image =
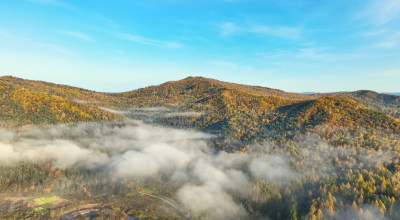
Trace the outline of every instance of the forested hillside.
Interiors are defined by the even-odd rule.
[[[32,219],[83,218],[90,216],[78,214],[83,210],[93,213],[93,218],[125,218],[129,215],[139,219],[159,218],[166,219],[400,219],[400,142],[399,97],[367,91],[309,95],[290,93],[268,88],[235,84],[199,77],[192,77],[128,92],[111,94],[95,92],[67,86],[10,77],[0,77],[0,119],[4,128],[0,128],[0,219]]]
[[[319,125],[327,125],[335,127],[346,127],[354,129],[362,127],[371,127],[384,130],[399,131],[400,127],[400,121],[387,114],[391,110],[396,113],[391,114],[396,117],[400,107],[400,99],[395,96],[375,93],[372,97],[364,92],[321,94],[308,95],[291,93],[278,90],[261,87],[227,83],[200,77],[190,77],[183,80],[169,82],[159,85],[124,93],[116,94],[116,96],[126,97],[133,106],[142,107],[166,107],[182,111],[191,111],[200,112],[204,114],[186,120],[171,117],[158,119],[158,121],[176,126],[197,127],[205,130],[222,132],[224,137],[228,136],[240,140],[262,140],[265,133],[274,131],[279,132],[296,130],[306,132]]]
[[[51,83],[43,81],[28,80],[10,76],[4,76],[0,78],[1,86],[5,87],[6,89],[13,90],[24,88],[30,91],[46,93],[46,94],[58,96],[69,100],[86,104],[93,104],[98,106],[107,107],[119,108],[128,107],[127,101],[117,97],[112,94],[108,93],[104,93],[96,92],[80,88],[70,86]]]
[[[112,95],[93,92],[86,90],[38,81],[23,80],[15,77],[6,76],[0,78],[0,105],[1,103],[0,119],[3,124],[14,125],[50,123],[89,121],[98,121],[114,119],[120,116],[101,109],[98,106],[115,106],[114,103],[122,103],[116,98],[114,102]]]
[[[226,137],[242,140],[262,141],[266,131],[280,132],[293,130],[305,132],[319,125],[327,125],[335,127],[346,127],[351,128],[370,127],[386,130],[399,131],[399,120],[389,115],[397,117],[400,107],[400,98],[396,96],[376,93],[369,91],[360,91],[348,93],[317,94],[309,95],[290,93],[279,90],[255,86],[250,86],[230,83],[199,77],[191,77],[178,81],[174,81],[129,92],[112,94],[95,92],[78,88],[39,81],[33,81],[7,76],[1,78],[2,106],[4,110],[0,116],[3,121],[14,121],[18,124],[31,123],[39,123],[72,122],[90,120],[108,120],[118,116],[101,107],[122,110],[128,110],[137,108],[164,107],[174,111],[186,111],[200,113],[189,117],[182,117],[178,115],[158,118],[154,121],[167,125],[182,127],[196,127],[205,131],[219,133]]]
[[[333,95],[350,98],[354,100],[360,104],[365,106],[385,113],[397,118],[400,118],[400,96],[385,94],[380,94],[373,91],[363,90],[353,92],[335,93],[331,94]]]

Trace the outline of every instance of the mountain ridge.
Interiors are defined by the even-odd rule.
[[[12,112],[17,112],[21,115],[27,114],[28,118],[19,121],[20,124],[27,123],[59,122],[94,120],[107,120],[119,117],[115,114],[110,112],[101,107],[126,110],[138,108],[157,107],[165,107],[178,112],[197,112],[202,113],[183,119],[179,116],[159,118],[154,121],[168,125],[183,127],[195,127],[207,131],[220,132],[235,139],[244,140],[253,140],[259,138],[259,134],[271,130],[281,131],[294,130],[305,132],[317,126],[349,127],[353,129],[360,127],[372,127],[380,129],[388,129],[394,132],[400,131],[400,121],[396,117],[400,111],[400,97],[363,90],[351,92],[308,95],[304,94],[290,93],[280,90],[257,86],[244,85],[220,81],[202,77],[189,77],[181,80],[171,81],[158,85],[120,93],[101,93],[70,86],[50,83],[41,81],[26,80],[10,76],[0,77],[0,90],[3,97],[0,103],[4,107],[14,106],[14,110],[6,116],[0,116],[3,121],[12,120]],[[36,96],[44,96],[43,100],[53,103],[59,100],[60,104],[54,104],[58,110],[52,112],[51,108],[32,107],[28,100],[24,99],[25,106],[17,106],[15,102],[5,103],[7,94],[20,93],[20,96],[31,96],[35,103],[42,103],[43,106],[48,106]],[[38,118],[38,114],[44,117],[48,114],[53,115],[51,120],[32,120],[28,117]],[[58,120],[64,118],[74,118],[74,120]],[[76,116],[80,114],[83,118]]]

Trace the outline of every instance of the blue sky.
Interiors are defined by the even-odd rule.
[[[400,92],[400,0],[394,0],[246,0],[109,0],[0,0],[0,74],[72,85],[98,91],[116,92],[131,90],[172,80],[177,80],[190,76],[203,76],[225,81],[263,86],[295,92],[315,91],[322,92],[367,89],[383,92]]]

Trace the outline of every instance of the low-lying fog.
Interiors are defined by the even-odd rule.
[[[192,130],[175,129],[146,124],[141,121],[126,121],[122,127],[111,123],[80,123],[75,125],[29,126],[13,131],[4,129],[0,130],[0,166],[11,166],[24,162],[36,163],[37,162],[52,161],[53,166],[61,169],[75,167],[86,169],[98,169],[110,176],[113,181],[128,177],[146,179],[161,177],[168,183],[178,184],[180,187],[174,199],[179,203],[181,208],[195,216],[207,212],[215,219],[240,219],[248,215],[244,207],[231,196],[230,192],[235,191],[237,196],[247,198],[254,179],[263,179],[272,183],[277,182],[285,184],[311,172],[313,159],[323,160],[324,156],[319,153],[309,151],[303,152],[310,155],[310,166],[302,168],[300,172],[294,172],[287,156],[270,153],[262,154],[237,152],[233,153],[218,151],[209,146],[212,135]],[[323,168],[319,167],[320,172],[330,172],[331,168],[328,162]],[[375,210],[371,210],[366,217],[377,218]],[[347,209],[336,216],[353,215]],[[326,143],[321,143],[322,152],[327,147]]]

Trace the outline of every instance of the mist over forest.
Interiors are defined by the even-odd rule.
[[[355,139],[367,135],[367,130],[360,129],[351,134],[346,128],[336,129],[327,140],[325,136],[331,132],[329,127],[320,127],[313,132],[297,133],[288,141],[278,143],[272,139],[268,141],[253,143],[223,139],[216,134],[208,133],[193,129],[179,129],[157,123],[160,118],[198,117],[205,113],[173,112],[167,108],[136,108],[130,111],[111,111],[127,116],[127,119],[105,122],[82,122],[74,124],[30,125],[14,128],[2,128],[0,138],[1,191],[4,200],[0,206],[5,213],[19,213],[21,208],[10,200],[16,194],[21,194],[21,207],[30,201],[22,199],[28,195],[53,194],[69,198],[69,203],[85,200],[95,202],[101,207],[98,216],[131,216],[137,218],[154,215],[163,218],[202,219],[294,219],[301,216],[308,219],[389,219],[399,215],[396,187],[400,185],[400,174],[396,173],[399,156],[399,134],[381,133],[387,138],[380,140],[373,139],[374,143],[367,143],[368,147],[358,147],[362,142]],[[41,215],[66,218],[67,214],[58,207]],[[143,210],[131,207],[142,196],[151,201],[142,201],[138,207],[152,207]],[[331,143],[343,142],[338,148]],[[18,216],[31,216],[29,211]],[[393,192],[392,196],[388,196],[389,189]]]
[[[0,220],[56,220],[149,220],[154,219],[205,220],[400,220],[400,30],[400,0],[319,1],[315,0],[150,0],[146,1],[132,0],[0,0]]]

